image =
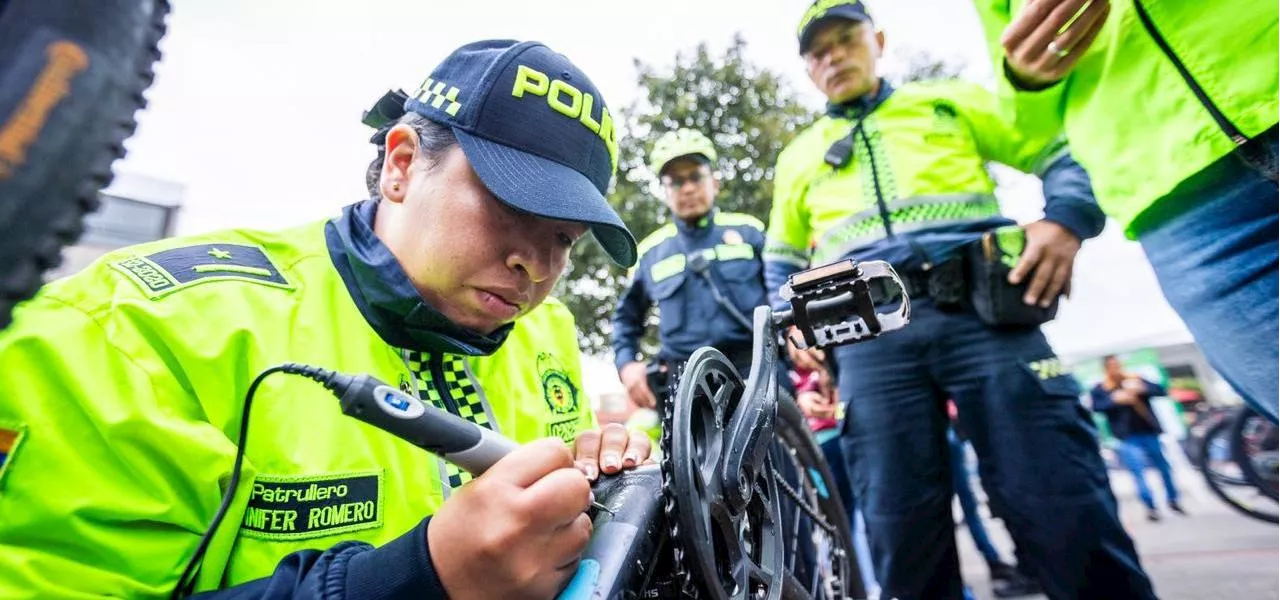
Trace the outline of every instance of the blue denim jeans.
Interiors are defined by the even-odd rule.
[[[948,313],[938,310],[928,298],[914,299],[910,326],[870,342],[837,348],[839,390],[848,410],[842,440],[856,498],[863,512],[883,598],[960,600],[962,588],[951,510],[952,495],[945,400],[952,397],[979,460],[979,471],[993,511],[1002,517],[1017,546],[1019,563],[1040,582],[1050,599],[1108,598],[1149,599],[1155,596],[1132,543],[1120,523],[1090,415],[1079,403],[1077,382],[1054,367],[1054,353],[1037,328],[990,329],[969,312]]]
[[[1207,359],[1250,405],[1277,422],[1278,379],[1278,261],[1278,197],[1275,177],[1277,137],[1275,128],[1250,143],[1256,158],[1251,164],[1236,154],[1228,155],[1185,182],[1159,202],[1156,222],[1135,224],[1142,245],[1170,305],[1182,317]]]
[[[1159,438],[1156,434],[1138,434],[1125,437],[1118,448],[1119,458],[1134,478],[1140,498],[1149,509],[1155,509],[1154,497],[1145,479],[1144,473],[1148,463],[1156,468],[1164,483],[1167,503],[1177,503],[1178,493],[1173,480],[1171,468],[1162,451]]]

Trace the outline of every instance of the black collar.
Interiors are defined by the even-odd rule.
[[[880,78],[878,92],[873,96],[868,94],[842,104],[827,103],[826,109],[827,115],[836,118],[843,118],[852,120],[864,117],[887,100],[894,90],[891,84],[886,79]]]

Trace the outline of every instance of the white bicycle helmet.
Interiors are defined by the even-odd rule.
[[[684,128],[665,133],[656,142],[650,154],[650,165],[654,173],[660,175],[667,164],[678,158],[691,155],[701,155],[709,161],[716,161],[717,155],[714,146],[709,138],[697,130]]]

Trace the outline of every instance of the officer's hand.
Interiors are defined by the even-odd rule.
[[[798,394],[797,399],[797,403],[801,411],[806,417],[817,418],[834,418],[836,411],[836,405],[820,393],[815,391],[805,391]]]
[[[800,349],[789,343],[786,346],[790,360],[797,368],[809,371],[816,371],[824,369],[823,363],[824,355],[821,349],[815,348]],[[802,335],[795,326],[791,326],[788,331],[788,339],[803,339]]]
[[[1136,403],[1139,397],[1138,394],[1130,390],[1118,390],[1111,393],[1112,400],[1117,404],[1124,405],[1132,405]]]
[[[591,534],[591,522],[585,511],[590,505],[590,484],[574,466],[573,457],[560,439],[544,439],[522,446],[498,462],[483,475],[463,486],[438,509],[426,531],[436,572],[450,598],[552,598],[573,573]]]
[[[651,440],[644,432],[630,430],[618,423],[611,423],[600,429],[586,431],[579,434],[574,441],[574,453],[578,467],[591,481],[595,481],[601,472],[608,474],[614,474],[626,468],[633,468],[648,461],[651,453]]]
[[[1031,88],[1044,88],[1061,80],[1069,73],[1096,38],[1108,16],[1110,5],[1108,0],[1028,0],[1024,8],[1012,21],[1002,35],[1001,44],[1005,50],[1005,62],[1016,79],[1015,83]],[[1080,17],[1071,21],[1078,12]],[[1063,29],[1070,21],[1070,26]]]
[[[1074,259],[1081,246],[1081,240],[1064,227],[1051,221],[1042,220],[1025,225],[1026,244],[1020,260],[1010,272],[1008,279],[1011,284],[1020,284],[1030,273],[1032,277],[1023,300],[1027,304],[1048,307],[1059,294],[1069,293]]]
[[[1129,377],[1121,380],[1121,387],[1127,390],[1131,390],[1135,392],[1142,393],[1147,391],[1148,387],[1145,381],[1137,377]]]
[[[620,373],[620,378],[625,387],[631,401],[637,406],[643,408],[654,408],[656,404],[656,398],[648,384],[646,369],[646,365],[638,360],[625,364]]]

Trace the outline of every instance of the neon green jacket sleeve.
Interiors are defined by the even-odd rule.
[[[804,164],[802,151],[814,142],[819,143],[815,126],[799,135],[779,156],[775,172],[774,191],[763,255],[764,263],[764,277],[770,304],[776,309],[784,309],[788,305],[777,296],[777,291],[790,275],[807,267],[809,260],[809,248],[811,241],[811,224],[805,204],[805,197],[808,178],[805,170],[814,166]]]
[[[163,364],[162,356],[142,358],[126,354],[110,342],[102,323],[74,307],[47,300],[21,314],[21,330],[0,342],[0,368],[6,384],[0,387],[0,427],[21,427],[23,436],[11,450],[0,483],[0,568],[0,596],[89,597],[82,590],[96,590],[91,596],[152,597],[168,594],[195,540],[201,535],[221,498],[207,482],[222,480],[235,449],[225,435],[200,417],[201,409],[185,390],[182,382],[151,373],[148,365]],[[31,400],[57,398],[57,402]]]
[[[958,81],[949,81],[938,84],[948,86],[947,95],[955,100],[957,108],[970,127],[980,153],[985,159],[1001,163],[1041,177],[1049,164],[1066,153],[1066,147],[1061,134],[1043,128],[1035,129],[1022,129],[1009,117],[1009,113],[1000,109],[996,96],[985,89],[973,83]]]

